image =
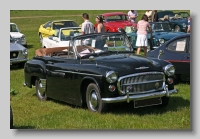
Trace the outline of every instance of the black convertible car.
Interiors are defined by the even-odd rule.
[[[176,71],[175,72],[175,77],[177,84],[179,80],[186,81],[190,81],[190,34],[187,33],[185,34],[175,37],[164,44],[156,49],[147,53],[147,57],[151,57],[154,58],[158,57],[160,51],[161,49],[163,53],[164,54],[160,56],[160,58],[172,63],[175,67]]]
[[[71,36],[71,42],[69,46],[52,48],[41,48],[36,51],[36,56],[27,62],[26,63],[24,69],[25,81],[24,85],[30,88],[35,86],[37,96],[39,100],[46,100],[50,98],[79,106],[81,106],[85,103],[90,111],[102,113],[106,111],[108,103],[131,102],[134,104],[134,108],[155,105],[162,107],[166,107],[168,104],[170,95],[178,92],[174,87],[173,81],[175,69],[171,63],[155,58],[147,58],[135,55],[129,39],[125,33],[120,32],[118,33],[107,32],[105,33],[101,33],[81,35],[75,37]]]

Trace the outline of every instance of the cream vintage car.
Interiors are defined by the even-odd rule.
[[[15,41],[20,44],[26,47],[27,47],[27,42],[24,34],[21,33],[18,27],[15,23],[10,23],[10,34]]]
[[[64,28],[60,28],[59,30],[55,30],[55,33],[51,36],[44,38],[43,38],[42,42],[42,46],[43,48],[47,48],[62,47],[69,46],[69,45],[71,38],[72,37],[76,36],[81,35],[81,27],[68,27]]]

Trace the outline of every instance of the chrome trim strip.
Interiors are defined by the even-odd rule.
[[[151,90],[140,92],[130,92],[128,93],[132,95],[137,94],[141,94],[153,92],[163,90],[163,87],[157,89],[153,89]]]
[[[137,70],[148,69],[150,67],[140,67],[138,68],[134,68]]]
[[[164,73],[162,72],[144,72],[140,73],[132,74],[120,77],[118,80],[120,80],[124,78],[135,76],[142,75],[155,74],[163,74],[164,76]]]
[[[72,73],[76,74],[85,75],[93,76],[102,77],[102,75],[98,75],[94,74],[83,73],[71,71],[58,70],[54,70],[57,71],[67,73]]]
[[[120,86],[124,85],[128,85],[141,84],[150,83],[154,82],[163,81],[163,79],[161,80],[155,80],[143,82],[139,82],[128,84],[123,84]]]
[[[123,102],[127,101],[128,102],[132,100],[142,100],[147,99],[160,97],[167,96],[167,91],[159,91],[161,92],[156,92],[145,94],[144,94],[130,95],[132,96],[128,95],[123,96],[112,98],[102,98],[102,102],[105,103],[114,103]],[[175,89],[172,90],[168,90],[169,95],[175,94],[179,92]]]

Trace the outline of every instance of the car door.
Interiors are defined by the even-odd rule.
[[[182,73],[183,71],[183,76],[180,78],[185,78],[182,80],[190,80],[190,48],[191,50],[190,45],[190,37],[188,37],[187,40],[187,47],[186,52],[183,57],[182,62],[182,71],[183,69]]]
[[[61,101],[67,102],[73,104],[75,100],[75,96],[74,87],[73,82],[74,84],[73,78],[73,74],[74,64],[78,63],[76,59],[74,59],[74,54],[71,54],[67,56],[69,57],[62,57],[62,58],[59,56],[52,56],[52,59],[47,61],[49,62],[46,64],[47,72],[47,96],[49,96],[51,98]]]
[[[60,46],[59,45],[59,41],[58,40],[59,38],[58,37],[54,37],[52,36],[49,40],[48,44],[49,48],[52,48]],[[56,38],[56,39],[55,40],[55,38]]]
[[[49,37],[43,39],[43,47],[48,48],[52,48],[52,44],[56,43],[55,42],[53,39],[53,36],[49,36]]]
[[[167,44],[164,51],[164,55],[161,57],[164,57],[165,60],[170,62],[174,65],[176,70],[176,74],[185,74],[189,73],[190,62],[190,58],[188,53],[188,49],[189,39],[188,37],[181,37]]]

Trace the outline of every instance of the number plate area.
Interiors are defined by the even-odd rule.
[[[154,98],[142,100],[135,100],[134,103],[134,108],[136,108],[148,106],[157,105],[162,104],[162,100],[159,96],[159,98]]]

